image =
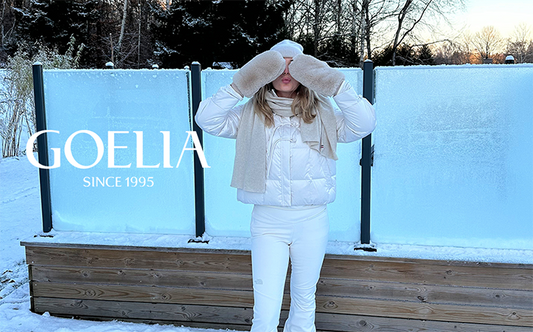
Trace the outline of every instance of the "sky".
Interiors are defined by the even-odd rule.
[[[516,26],[521,23],[527,23],[533,31],[533,0],[465,0],[465,10],[449,16],[455,29],[459,29],[463,27],[473,33],[480,31],[485,26],[494,25],[497,29],[503,38],[507,38],[511,37]]]

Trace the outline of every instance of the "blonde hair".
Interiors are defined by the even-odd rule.
[[[319,104],[322,100],[318,94],[304,86],[300,85],[296,91],[296,96],[291,106],[292,113],[297,116],[303,119],[304,123],[312,123],[316,115]],[[274,114],[266,99],[266,93],[274,89],[272,83],[270,83],[259,89],[259,90],[253,97],[252,103],[253,101],[254,110],[263,120],[266,126],[271,127],[274,123]]]

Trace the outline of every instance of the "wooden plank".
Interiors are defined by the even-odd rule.
[[[67,243],[49,243],[43,242],[21,241],[21,246],[39,248],[61,248],[84,249],[121,250],[130,252],[135,251],[177,252],[182,253],[219,254],[228,255],[226,254],[250,255],[250,250],[223,249],[193,248],[171,247],[130,246],[91,244]],[[500,268],[533,269],[533,264],[515,263],[482,262],[470,261],[444,260],[436,260],[413,258],[408,258],[388,257],[372,255],[350,255],[326,254],[326,259],[353,261],[363,261],[401,263],[416,263],[428,266],[460,266]]]
[[[220,306],[239,306],[252,308],[253,304],[253,292],[249,291],[225,289],[196,289],[176,287],[127,286],[121,285],[89,284],[48,283],[32,282],[34,291],[34,296],[39,297],[50,297],[74,299],[93,299],[113,301],[143,302],[158,303],[183,303],[205,305],[209,305],[215,303]]]
[[[441,304],[400,301],[382,300],[359,298],[322,296],[317,297],[317,312],[366,315],[371,316],[404,318],[472,323],[509,325],[516,326],[533,326],[533,311],[525,309],[514,309],[499,307]],[[39,283],[33,282],[34,295],[38,297],[56,297],[60,298],[159,303],[182,303],[202,305],[209,305],[215,303],[219,306],[234,306],[253,307],[253,291],[220,290],[137,286],[105,285],[84,285],[53,283]],[[286,293],[283,303],[283,308],[288,310],[289,298]]]
[[[122,285],[168,286],[173,286],[197,288],[220,288],[242,290],[252,290],[252,274],[244,273],[201,272],[191,271],[156,270],[148,269],[118,269],[106,268],[76,267],[40,266],[33,266],[33,276],[32,280],[40,282],[100,283]]]
[[[106,318],[154,323],[158,323],[190,326],[188,322],[198,323],[194,327],[212,328],[213,325],[203,325],[200,323],[217,324],[222,324],[217,328],[233,328],[229,326],[239,326],[243,330],[249,330],[252,317],[252,310],[243,308],[203,306],[180,304],[154,304],[89,300],[74,300],[50,298],[36,298],[37,308],[37,313],[49,312],[55,316],[97,317],[102,320]],[[496,325],[457,323],[363,316],[321,313],[316,314],[316,326],[318,331],[351,331],[366,332],[377,331],[398,332],[402,331],[421,332],[446,332],[450,331],[471,332],[520,332],[533,331],[533,328]],[[287,310],[282,310],[280,328],[284,323],[288,314]]]
[[[341,258],[328,255],[322,270],[322,278],[339,278],[361,280],[384,281],[454,286],[494,288],[499,289],[533,290],[533,269],[526,266],[518,268],[519,264],[509,264],[507,268],[502,264],[486,264],[478,266],[455,264],[438,264],[433,261],[421,260],[417,262],[407,262],[396,259],[373,259],[363,260],[350,256]],[[129,252],[122,250],[86,249],[27,247],[27,261],[31,264],[39,265],[122,268],[133,268],[161,270],[184,270],[241,273],[251,273],[251,260],[249,254],[235,253],[231,254],[217,253],[138,251]],[[426,266],[423,262],[431,262]]]
[[[436,260],[416,258],[408,258],[390,257],[371,255],[350,255],[330,254],[326,254],[325,258],[329,260],[358,261],[370,261],[378,263],[384,263],[388,262],[393,263],[416,263],[428,266],[450,266],[473,267],[505,268],[528,269],[533,269],[533,264],[517,263],[484,262],[474,261],[450,260]]]
[[[381,317],[320,313],[316,313],[316,326],[317,330],[324,330],[354,332],[374,332],[378,331],[389,332],[448,332],[452,331],[463,332],[533,332],[533,328],[502,325],[472,324],[466,323],[444,322],[425,320],[405,319]]]
[[[204,306],[181,304],[164,304],[87,300],[74,300],[51,298],[36,298],[37,308],[37,313],[49,312],[52,316],[67,317],[73,317],[81,319],[100,320],[118,320],[140,323],[149,323],[170,324],[178,326],[209,328],[224,330],[228,329],[249,331],[253,313],[251,308],[218,307],[214,306]]]
[[[493,306],[512,308],[519,308],[533,310],[533,292],[522,290],[506,290],[472,287],[439,286],[408,283],[367,281],[343,279],[321,278],[317,285],[317,294],[327,296],[345,296],[362,298],[427,303]]]
[[[199,322],[189,322],[185,321],[181,322],[163,321],[141,319],[121,318],[117,320],[128,322],[140,324],[161,324],[179,327],[204,328],[202,329],[213,329],[227,331],[225,330],[247,331],[251,330],[249,325],[237,325],[217,323]],[[114,321],[118,319],[111,317],[93,316],[78,316],[67,314],[55,314],[51,313],[52,317],[53,316],[64,318],[70,318],[86,320],[97,321]]]
[[[350,255],[326,254],[325,260],[336,260],[356,262],[393,263],[415,263],[427,266],[458,266],[462,267],[491,268],[524,269],[533,270],[533,264],[515,263],[478,262],[472,261],[433,260],[414,258],[402,258],[359,255]],[[146,251],[183,253],[196,254],[236,255],[250,256],[250,250],[207,249],[197,248],[163,247],[150,247],[128,246],[104,245],[79,244],[57,243],[41,243],[21,242],[21,245],[34,250],[39,250],[47,248],[66,249],[74,249],[81,250],[88,249],[113,250],[131,252],[148,252]]]
[[[498,268],[487,266],[454,266],[433,264],[425,265],[423,260],[416,262],[376,261],[371,260],[367,261],[335,258],[331,258],[324,261],[321,274],[322,278],[342,278],[347,279],[412,283],[457,286],[467,286],[503,289],[533,290],[533,269],[529,268],[509,268],[504,267],[500,264]]]
[[[505,290],[465,287],[440,286],[387,282],[378,282],[343,279],[321,278],[318,283],[317,294],[333,296],[348,296],[373,299],[383,299],[399,301],[409,301],[425,303],[458,304],[496,306],[512,308],[520,308],[533,310],[533,292],[520,290]],[[237,274],[183,271],[134,269],[87,268],[46,266],[32,266],[32,280],[40,282],[62,282],[91,283],[117,285],[172,286],[194,288],[217,289],[252,290],[252,279],[250,274]],[[286,292],[290,291],[287,285]],[[287,284],[291,281],[288,277]]]
[[[478,266],[437,263],[433,261],[423,260],[411,262],[394,259],[373,259],[362,260],[357,257],[347,256],[328,256],[324,263],[322,276],[329,277],[370,280],[385,280],[401,282],[413,282],[427,284],[438,284],[468,286],[472,286],[472,275],[477,276],[474,281],[478,287],[500,288],[503,284],[505,289],[520,289],[533,290],[533,269],[526,266],[518,268],[519,264],[483,264]],[[114,267],[133,268],[141,268],[195,270],[238,272],[251,272],[251,262],[248,254],[239,253],[227,254],[223,253],[183,252],[135,251],[92,249],[46,248],[27,247],[27,254],[28,262],[35,264],[77,266]]]
[[[251,259],[249,255],[237,254],[211,253],[177,252],[137,251],[90,249],[55,248],[33,247],[26,247],[26,256],[28,264],[37,265],[66,266],[113,268],[133,268],[163,270],[183,270],[240,273],[251,273]]]
[[[514,309],[498,307],[473,306],[461,305],[419,303],[395,301],[366,299],[342,297],[337,297],[317,296],[317,312],[341,314],[354,314],[370,316],[415,319],[452,322],[521,326],[533,326],[533,311],[526,309]]]
[[[123,318],[181,322],[183,321],[216,323],[229,324],[238,324],[251,325],[253,313],[252,308],[199,305],[159,303],[126,302],[120,301],[83,300],[35,297],[36,313],[48,312],[58,314],[68,314],[78,316],[94,316]]]
[[[146,246],[124,245],[120,245],[77,243],[63,243],[43,242],[21,241],[20,245],[25,247],[42,248],[60,248],[83,249],[96,249],[111,250],[134,251],[144,251],[167,252],[193,253],[216,254],[229,254],[250,255],[250,250],[228,249],[202,248],[205,245],[201,243],[195,244],[199,247],[195,248],[191,247],[187,248],[181,247],[162,247]]]

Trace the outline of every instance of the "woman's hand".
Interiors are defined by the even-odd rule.
[[[286,66],[285,58],[279,52],[270,50],[262,53],[256,56],[242,67],[234,76],[232,85],[238,93],[246,97],[251,97],[263,86],[273,81],[282,74]]]
[[[332,96],[337,93],[344,80],[344,74],[341,72],[332,68],[326,63],[315,58],[309,55],[299,54],[294,57],[293,60],[289,66],[289,69],[291,76],[303,85],[312,90],[320,94],[327,96]]]

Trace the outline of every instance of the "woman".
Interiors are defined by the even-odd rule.
[[[335,200],[335,177],[336,143],[355,141],[369,134],[375,127],[374,109],[368,101],[357,95],[341,73],[311,56],[303,54],[302,45],[289,40],[284,40],[251,60],[234,75],[232,84],[221,88],[216,94],[201,103],[195,119],[199,126],[208,133],[217,136],[236,139],[236,153],[231,186],[236,187],[238,200],[244,203],[254,204],[251,221],[254,304],[252,332],[277,332],[289,257],[291,262],[291,303],[289,315],[284,328],[285,332],[315,332],[315,294],[327,243],[329,226],[326,206]],[[244,97],[251,98],[245,105],[235,106]],[[334,109],[329,97],[333,97],[340,111]]]

